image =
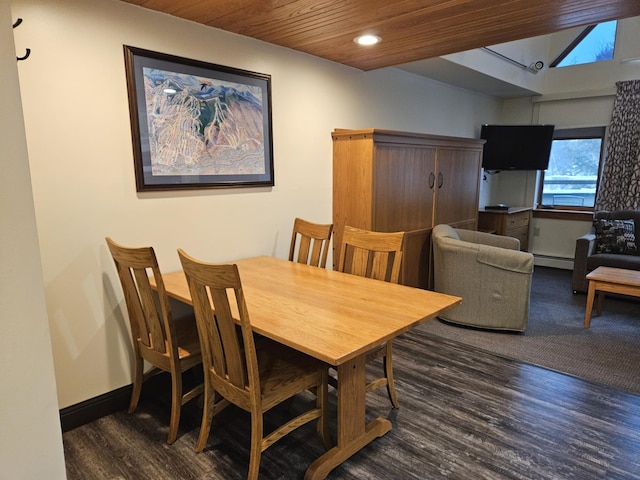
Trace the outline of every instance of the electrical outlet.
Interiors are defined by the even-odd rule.
[[[533,232],[534,236],[539,236],[540,234],[540,227],[534,227]]]

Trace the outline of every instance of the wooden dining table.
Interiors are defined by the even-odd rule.
[[[366,423],[365,374],[365,357],[367,352],[460,303],[462,298],[357,276],[265,256],[261,256],[230,262],[237,264],[253,330],[262,335],[321,360],[336,368],[338,373],[337,406],[337,445],[310,464],[304,479],[323,479],[336,467],[373,440],[384,435],[392,428],[390,421],[381,417]],[[162,275],[166,291],[169,296],[188,304],[192,302],[184,273],[180,271]]]

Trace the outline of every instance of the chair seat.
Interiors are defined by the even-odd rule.
[[[199,355],[200,351],[200,347],[199,340],[195,339],[178,347],[178,356],[182,359],[195,355]]]
[[[179,342],[178,353],[180,358],[188,357],[192,355],[200,353],[200,341],[194,316],[189,318],[185,319],[175,323],[176,331],[176,336]]]
[[[293,393],[304,390],[304,385],[312,384],[314,378],[318,378],[318,367],[325,367],[328,371],[328,365],[318,360],[270,340],[262,340],[257,355],[260,373],[263,408],[266,410],[291,397]]]

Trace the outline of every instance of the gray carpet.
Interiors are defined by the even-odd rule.
[[[586,294],[573,294],[571,287],[571,271],[536,266],[534,271],[528,327],[524,333],[499,332],[456,326],[437,319],[418,327],[421,331],[432,336],[441,337],[472,346],[503,357],[529,363],[634,393],[640,394],[640,300],[627,298],[607,296],[604,302],[602,316],[592,318],[590,329],[583,329]]]

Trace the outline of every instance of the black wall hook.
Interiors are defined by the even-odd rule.
[[[28,48],[26,48],[26,51],[24,56],[20,57],[16,57],[17,61],[19,61],[24,60],[28,58],[31,52],[32,51]],[[22,19],[20,18],[19,17],[13,25],[13,27],[14,29],[22,23]]]

